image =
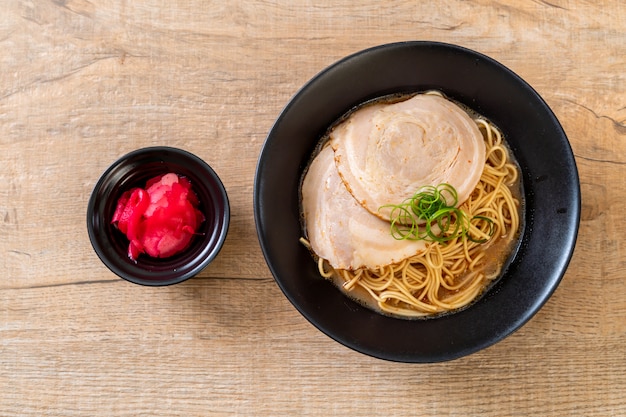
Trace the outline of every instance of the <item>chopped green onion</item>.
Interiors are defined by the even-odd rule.
[[[398,240],[423,240],[444,243],[465,236],[471,241],[477,243],[486,243],[494,233],[494,221],[486,216],[475,216],[470,219],[464,211],[456,207],[458,200],[458,194],[453,186],[445,182],[437,186],[425,186],[420,188],[412,197],[397,205],[385,205],[380,208],[390,208],[391,235]],[[476,239],[470,235],[469,230],[475,220],[486,222],[489,227],[488,238]]]
[[[476,220],[481,220],[487,222],[489,229],[488,233],[487,233],[489,237],[488,238],[478,239],[473,238],[468,232],[468,236],[467,234],[469,240],[476,243],[484,243],[488,241],[493,235],[495,231],[494,228],[494,223],[492,219],[488,217],[484,216],[477,215],[472,218],[472,220],[478,219]]]

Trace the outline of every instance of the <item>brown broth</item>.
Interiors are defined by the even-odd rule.
[[[348,291],[343,287],[344,281],[338,273],[334,273],[331,280],[335,286],[351,299],[381,314],[404,319],[425,318],[431,318],[449,314],[462,310],[476,302],[502,276],[508,265],[512,260],[519,246],[521,234],[525,224],[524,213],[524,196],[521,179],[521,169],[503,134],[502,142],[508,153],[508,161],[516,167],[518,175],[515,183],[507,185],[514,199],[519,202],[517,207],[519,219],[519,225],[518,230],[498,238],[485,249],[484,266],[480,271],[487,277],[494,277],[491,279],[485,278],[480,293],[469,303],[460,309],[417,317],[389,313],[380,309],[377,303],[365,289],[357,285]],[[355,111],[366,106],[380,103],[391,104],[406,100],[418,94],[426,92],[407,94],[393,94],[369,101],[353,108],[331,125],[327,132],[321,139],[307,166],[307,169],[313,159],[328,142],[330,133],[333,129]],[[463,104],[449,98],[439,92],[435,92],[456,104],[467,113],[473,119],[482,118],[494,126],[489,120]],[[306,230],[303,217],[301,217],[303,231],[306,237]],[[465,276],[456,278],[460,280],[464,280]],[[306,169],[301,181],[306,174]]]

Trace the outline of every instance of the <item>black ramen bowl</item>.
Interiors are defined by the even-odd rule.
[[[175,284],[190,278],[202,271],[219,253],[227,234],[230,217],[229,203],[223,184],[213,169],[205,162],[196,156],[186,151],[169,147],[150,147],[134,151],[120,158],[104,172],[95,186],[88,204],[87,215],[87,227],[90,240],[97,255],[110,270],[127,281],[148,286],[161,286]],[[129,240],[111,222],[119,197],[126,191],[134,187],[144,187],[148,179],[171,172],[188,178],[199,201],[198,209],[206,216],[188,247],[180,253],[167,258],[155,258],[142,254],[134,261],[127,256]]]
[[[550,108],[530,86],[510,70],[487,56],[458,46],[431,42],[405,42],[379,46],[356,53],[328,67],[307,83],[288,103],[270,131],[259,157],[254,186],[254,210],[259,241],[267,263],[280,289],[301,314],[326,335],[352,349],[374,357],[393,361],[423,363],[450,360],[470,354],[496,343],[520,328],[539,310],[554,292],[563,276],[574,250],[580,218],[580,189],[577,169],[571,148],[565,133]],[[306,248],[297,242],[301,236],[299,182],[316,146],[331,124],[352,108],[367,101],[390,94],[418,92],[436,89],[489,119],[501,129],[521,167],[524,198],[521,241],[499,279],[477,300],[464,310],[433,318],[409,320],[382,315],[350,299],[327,280],[321,278],[315,262]]]

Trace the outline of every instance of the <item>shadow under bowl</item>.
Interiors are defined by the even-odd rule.
[[[88,203],[87,214],[87,229],[92,246],[98,256],[109,269],[122,278],[133,283],[150,286],[161,286],[179,283],[188,279],[202,271],[218,254],[225,240],[228,231],[230,216],[229,202],[226,191],[219,177],[207,163],[189,152],[175,148],[159,146],[144,148],[131,152],[117,160],[104,172],[95,186]],[[171,172],[188,178],[199,201],[198,209],[206,216],[188,247],[180,253],[167,258],[153,258],[144,254],[140,255],[135,262],[128,257],[128,238],[111,223],[118,199],[123,193],[135,187],[144,187],[148,179]]]

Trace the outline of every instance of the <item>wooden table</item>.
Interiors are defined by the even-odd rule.
[[[622,1],[453,1],[424,2],[258,1],[143,1],[34,0],[5,2],[0,15],[0,350],[0,416],[196,416],[219,415],[266,416],[370,416],[377,415],[464,416],[626,416],[626,189],[626,4]],[[290,97],[317,72],[346,55],[374,45],[403,40],[436,40],[469,47],[497,59],[528,81],[552,107],[571,140],[581,178],[582,218],[578,243],[568,271],[554,296],[528,324],[504,341],[468,357],[440,364],[410,365],[377,360],[345,348],[315,329],[291,306],[274,281],[259,249],[253,215],[252,194],[256,162],[267,132]],[[98,177],[115,159],[132,150],[149,145],[168,145],[192,151],[213,166],[227,186],[232,208],[231,229],[219,258],[198,276],[180,285],[162,288],[141,287],[119,279],[100,262],[89,243],[85,222],[87,201]]]

